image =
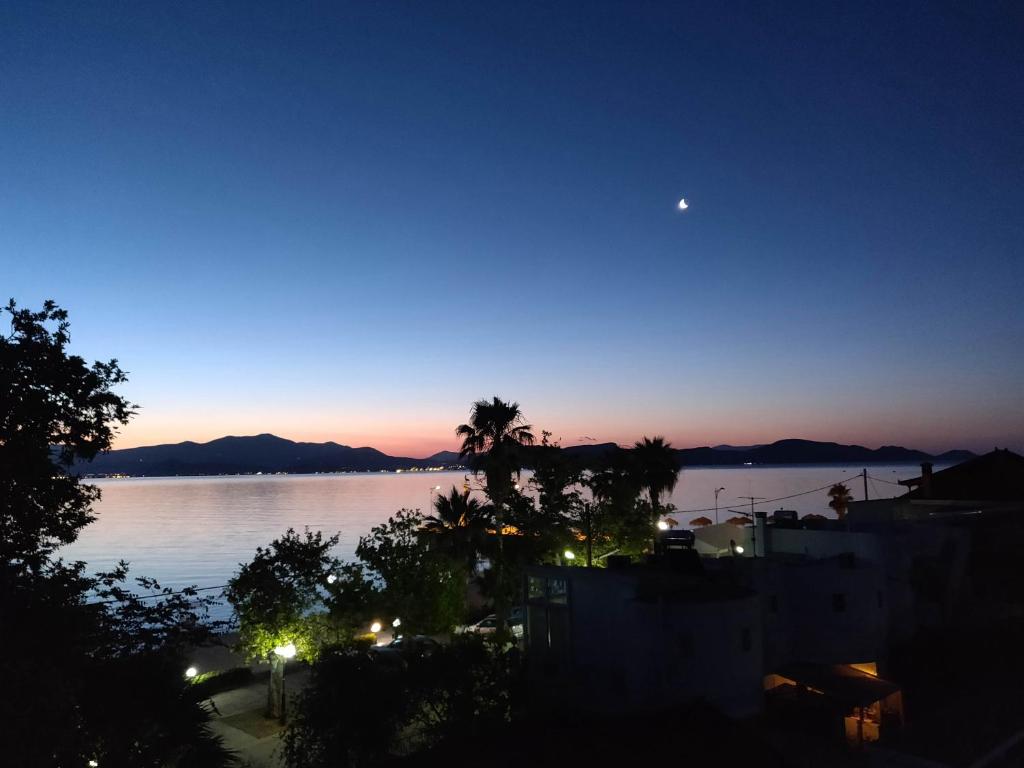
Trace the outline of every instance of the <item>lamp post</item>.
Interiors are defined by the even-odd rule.
[[[285,722],[286,714],[285,683],[284,675],[285,665],[287,660],[295,657],[297,650],[293,642],[275,647],[270,655],[271,671],[268,698],[268,716]]]
[[[433,497],[434,493],[438,492],[442,489],[440,485],[436,485],[430,487],[429,491],[427,511],[429,512],[433,505]]]
[[[718,499],[720,492],[725,490],[724,486],[714,490],[715,504],[715,520],[716,526],[719,522]]]

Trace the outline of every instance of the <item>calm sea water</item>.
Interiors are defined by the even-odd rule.
[[[134,574],[151,576],[170,587],[223,585],[241,563],[250,560],[257,546],[266,544],[290,527],[341,533],[338,556],[351,557],[359,537],[400,508],[429,508],[436,484],[445,492],[455,485],[461,488],[465,475],[459,471],[434,473],[306,475],[109,479],[91,481],[102,489],[102,498],[96,508],[98,520],[84,530],[78,541],[61,552],[67,559],[85,560],[93,570],[107,569],[121,559],[129,561]],[[742,495],[776,499],[845,480],[856,499],[864,498],[860,467],[832,466],[772,466],[684,469],[671,501],[680,511],[714,507],[714,488],[725,487],[719,497],[722,521],[729,517],[728,507],[750,509]],[[785,508],[831,515],[824,490],[790,499],[761,505],[759,509]],[[869,466],[869,475],[891,482],[919,475],[918,466]],[[888,483],[869,481],[870,498],[897,495],[904,490]],[[675,517],[683,526],[701,514],[714,519],[713,512],[676,512]]]

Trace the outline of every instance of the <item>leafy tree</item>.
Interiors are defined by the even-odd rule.
[[[67,354],[71,336],[67,312],[48,300],[40,312],[18,308],[12,299],[3,311],[10,316],[11,333],[0,337],[0,520],[0,578],[9,579],[43,570],[58,547],[73,542],[82,528],[94,519],[90,509],[101,493],[96,486],[81,484],[71,471],[76,462],[88,461],[109,448],[117,428],[127,423],[135,408],[111,389],[127,380],[116,360],[87,364],[81,357]]]
[[[418,511],[401,509],[385,523],[372,528],[368,535],[360,538],[355,554],[380,589],[380,608],[390,618],[399,617],[406,632],[444,633],[461,621],[465,596],[464,566],[444,553],[430,550],[421,540],[425,517]]]
[[[655,524],[662,514],[660,498],[663,494],[672,492],[677,484],[679,471],[679,462],[671,445],[662,437],[658,436],[653,438],[644,437],[641,441],[637,441],[632,450],[638,483],[648,494],[650,502],[652,541],[656,536]]]
[[[259,547],[252,562],[241,565],[239,572],[230,580],[225,593],[239,620],[239,649],[249,657],[270,660],[271,668],[268,708],[271,716],[284,718],[284,664],[290,656],[306,659],[314,659],[323,641],[324,617],[312,610],[322,604],[322,589],[328,584],[328,577],[338,568],[338,561],[329,553],[339,540],[337,534],[326,539],[321,532],[306,531],[301,536],[290,527],[282,538],[274,540],[267,548]]]
[[[843,520],[846,515],[849,503],[853,501],[853,497],[849,489],[845,484],[840,483],[832,486],[827,493],[830,499],[828,506],[836,512],[838,519]]]
[[[112,389],[126,380],[116,361],[89,364],[66,350],[71,340],[68,313],[49,300],[38,313],[18,308],[12,300],[1,312],[10,318],[11,331],[0,337],[0,675],[6,690],[0,701],[0,721],[15,737],[4,742],[4,764],[41,766],[86,765],[92,759],[105,766],[215,766],[230,763],[230,754],[206,726],[209,714],[194,697],[182,676],[184,648],[206,638],[211,626],[203,619],[212,600],[198,598],[194,588],[173,592],[151,580],[137,579],[136,588],[157,598],[143,600],[127,587],[127,565],[123,563],[109,573],[87,576],[84,562],[66,563],[57,557],[60,547],[74,541],[83,527],[93,521],[92,504],[101,496],[98,487],[80,482],[73,470],[109,448],[116,431],[133,414],[133,407]]]
[[[328,576],[325,602],[329,612],[329,629],[324,641],[333,645],[343,646],[351,644],[356,638],[366,634],[366,629],[378,613],[384,601],[376,579],[362,563],[343,563],[337,570],[333,580]]]

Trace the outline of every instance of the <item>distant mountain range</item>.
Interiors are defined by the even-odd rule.
[[[395,457],[369,447],[354,448],[333,442],[321,443],[296,442],[268,434],[240,437],[228,436],[205,443],[187,442],[116,450],[100,456],[90,463],[81,463],[75,468],[82,475],[171,476],[235,474],[413,470],[437,467],[456,468],[465,464],[454,451],[443,451],[425,458]],[[681,466],[732,466],[748,464],[879,463],[915,463],[929,460],[941,463],[956,463],[974,456],[970,451],[950,451],[936,456],[892,445],[870,450],[862,446],[789,439],[770,444],[746,447],[724,446],[680,449],[676,451]],[[565,448],[566,454],[590,465],[619,447],[612,443],[573,446]]]

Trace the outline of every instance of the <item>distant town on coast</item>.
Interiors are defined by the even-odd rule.
[[[469,466],[457,451],[442,451],[424,458],[391,456],[371,447],[351,447],[332,442],[321,443],[297,442],[269,434],[251,436],[227,436],[205,443],[187,442],[113,450],[77,467],[80,474],[92,476],[182,476],[246,474],[425,471],[463,468]],[[909,464],[927,460],[939,463],[953,463],[972,458],[975,454],[967,450],[951,450],[937,455],[898,446],[885,446],[875,449],[854,445],[785,438],[767,445],[701,447],[673,450],[679,466],[725,466],[797,464],[863,463]],[[614,442],[564,447],[566,455],[585,465],[620,449]],[[529,447],[525,461],[529,467]]]

